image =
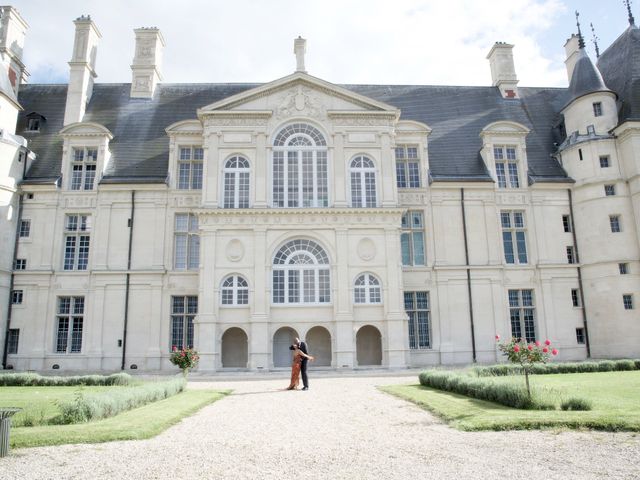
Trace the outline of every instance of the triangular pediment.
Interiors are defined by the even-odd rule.
[[[359,94],[317,78],[302,72],[296,72],[291,75],[226,98],[206,106],[198,110],[198,116],[223,111],[246,112],[295,113],[299,111],[321,109],[325,111],[347,111],[398,114],[399,110],[395,107]]]

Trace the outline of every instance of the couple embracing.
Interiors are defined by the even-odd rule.
[[[302,390],[308,390],[309,388],[307,372],[307,363],[314,360],[313,356],[308,355],[308,352],[306,343],[296,338],[294,344],[288,348],[293,351],[293,356],[291,377],[291,381],[287,390],[296,390],[298,387],[300,374],[302,374],[303,388]]]

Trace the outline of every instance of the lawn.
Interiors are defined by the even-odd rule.
[[[207,390],[186,390],[181,393],[160,401],[143,406],[100,421],[68,425],[55,425],[12,428],[10,436],[11,446],[15,448],[75,443],[97,443],[118,440],[147,439],[156,435],[207,405],[225,396],[226,392]],[[85,387],[86,389],[93,388],[114,388],[112,387]],[[39,387],[24,387],[32,391]],[[8,389],[19,389],[22,387],[4,387]],[[78,387],[65,387],[74,390]]]
[[[46,424],[60,413],[55,402],[73,400],[78,391],[84,394],[98,393],[116,389],[125,389],[131,387],[123,386],[58,386],[38,387],[33,386],[23,387],[15,387],[0,387],[0,407],[19,407],[23,410],[12,417],[12,425],[17,427],[32,423],[38,425]]]
[[[640,431],[640,371],[611,372],[544,375],[530,377],[533,388],[539,391],[544,390],[543,396],[564,398],[575,396],[587,398],[593,402],[593,410],[585,412],[553,410],[549,411],[533,410],[520,410],[456,394],[417,385],[400,385],[380,387],[384,391],[410,401],[434,413],[456,428],[463,430],[491,430],[557,428],[587,428],[614,431],[622,430],[631,431]],[[507,377],[492,377],[494,381],[515,382],[525,382],[521,375]]]

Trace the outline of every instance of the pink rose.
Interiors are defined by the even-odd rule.
[[[519,353],[520,349],[519,345],[515,345],[513,348],[513,351],[517,353],[518,351]]]
[[[541,342],[537,340],[536,339],[535,344],[538,348],[539,347],[541,346]]]
[[[177,348],[174,344],[172,347],[172,351],[175,351],[173,352],[177,351]]]
[[[495,340],[498,341],[500,340],[500,335],[498,334],[495,335]]]
[[[542,351],[544,352],[542,353],[548,353],[549,349],[546,347],[544,347]]]
[[[527,347],[528,350],[531,351],[533,350],[533,345],[529,344]]]
[[[545,340],[545,345],[549,346],[551,344],[550,340],[546,339],[548,340]]]
[[[558,354],[558,350],[554,348],[551,353],[553,354],[551,355],[555,355],[554,356]]]

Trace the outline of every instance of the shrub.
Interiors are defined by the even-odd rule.
[[[100,393],[85,395],[80,389],[76,394],[74,400],[58,403],[62,414],[55,419],[54,423],[66,424],[83,422],[110,417],[122,412],[170,397],[184,390],[186,383],[185,379],[179,378],[167,381],[153,382],[121,389],[115,389]]]
[[[44,376],[34,373],[29,372],[27,373],[10,373],[0,374],[0,386],[74,386],[78,385],[95,386],[130,385],[134,382],[134,378],[125,373],[118,373],[106,376],[100,375],[66,376],[67,377],[57,376]]]
[[[593,406],[591,401],[580,397],[572,397],[565,400],[561,402],[561,409],[565,411],[569,410],[580,411],[585,411],[592,410],[592,406]]]
[[[598,363],[600,373],[601,372],[615,371],[615,362],[609,360],[605,360]]]
[[[629,360],[625,359],[623,360],[618,360],[614,362],[615,366],[615,370],[622,371],[626,371],[635,370],[636,366],[633,360]]]
[[[197,352],[193,349],[189,348],[185,348],[179,349],[175,346],[172,346],[172,352],[170,358],[170,362],[175,365],[179,367],[182,371],[184,377],[186,378],[188,374],[189,369],[194,369],[197,365],[199,360],[199,356]]]
[[[632,361],[634,362],[635,365],[635,368],[638,370],[640,370],[640,359],[636,359]]]
[[[554,409],[553,405],[543,402],[534,396],[530,397],[525,387],[511,384],[498,383],[489,379],[480,379],[448,371],[429,370],[422,372],[419,376],[420,383],[424,386],[430,387],[500,404],[511,407],[521,409]]]
[[[606,360],[604,361],[594,361],[576,362],[545,364],[534,364],[529,368],[530,373],[539,375],[548,374],[582,373],[621,370],[640,370],[640,360],[620,360],[614,361]],[[505,364],[473,367],[472,371],[477,377],[496,376],[502,376],[517,375],[522,373],[521,369],[518,365]]]

